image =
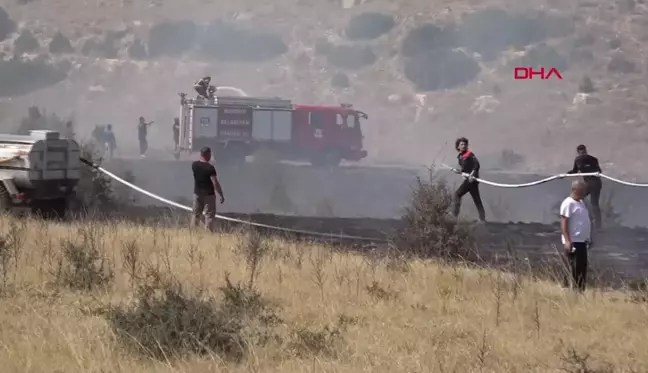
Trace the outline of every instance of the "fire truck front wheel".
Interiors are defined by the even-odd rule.
[[[339,166],[340,162],[341,162],[342,158],[339,152],[333,149],[329,149],[315,154],[311,158],[311,165],[318,167],[335,167]]]

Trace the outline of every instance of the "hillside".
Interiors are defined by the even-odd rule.
[[[134,121],[140,114],[157,120],[161,127],[153,135],[152,147],[165,147],[170,141],[166,125],[177,112],[177,91],[189,91],[192,80],[209,73],[218,85],[239,86],[252,95],[281,95],[302,102],[328,103],[351,102],[371,116],[364,128],[372,162],[430,163],[435,157],[452,157],[452,139],[467,133],[480,156],[501,159],[503,150],[523,155],[518,167],[531,171],[556,171],[569,165],[577,143],[586,143],[612,174],[640,176],[637,171],[648,136],[644,101],[648,97],[643,77],[646,61],[642,46],[648,34],[647,7],[641,0],[571,2],[461,1],[396,3],[377,0],[314,3],[297,0],[285,0],[266,5],[247,0],[235,2],[193,1],[74,1],[14,0],[2,4],[9,19],[0,11],[1,52],[5,59],[0,65],[0,91],[3,128],[11,128],[29,105],[36,104],[64,115],[73,115],[88,127],[96,123],[113,122],[126,143],[134,136]],[[513,80],[513,65],[558,66],[565,80]],[[585,76],[591,79],[593,87],[583,84]]]
[[[2,272],[0,314],[0,359],[6,372],[336,372],[646,372],[648,357],[644,344],[646,322],[645,293],[592,291],[582,297],[564,293],[557,285],[528,278],[524,271],[508,274],[416,260],[382,259],[332,251],[327,247],[253,238],[242,235],[207,235],[180,228],[145,227],[124,223],[101,224],[83,222],[67,225],[31,220],[16,221],[0,217]]]

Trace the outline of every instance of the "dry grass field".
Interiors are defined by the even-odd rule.
[[[180,228],[168,229],[117,222],[105,223],[82,222],[67,224],[0,217],[0,286],[0,360],[3,372],[487,372],[644,372],[648,370],[648,349],[644,348],[648,319],[648,304],[629,294],[592,290],[581,296],[562,291],[559,286],[525,276],[417,260],[378,259],[335,251],[327,247],[267,239],[247,231],[239,234],[209,234]]]

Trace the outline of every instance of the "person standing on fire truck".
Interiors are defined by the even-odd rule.
[[[148,148],[147,136],[148,132],[148,127],[155,121],[146,122],[144,117],[140,115],[138,126],[138,138],[140,151],[140,155],[143,159],[145,156],[145,154]]]
[[[206,98],[210,97],[208,92],[211,80],[211,76],[206,76],[194,83],[194,89],[198,94],[198,95],[204,97],[202,98]]]
[[[460,184],[454,195],[453,208],[453,216],[458,217],[460,210],[461,200],[466,193],[470,194],[478,211],[480,221],[485,222],[485,212],[480,194],[478,181],[474,179],[479,177],[480,164],[474,153],[468,149],[469,143],[468,138],[462,137],[456,140],[455,147],[458,152],[457,158],[460,169],[453,169],[453,171],[459,174],[465,173],[470,175]]]

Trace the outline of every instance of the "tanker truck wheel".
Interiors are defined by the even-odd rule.
[[[0,214],[7,213],[11,212],[12,208],[12,201],[8,191],[6,189],[4,185],[0,182]]]
[[[57,198],[59,199],[43,200],[35,201],[33,206],[32,211],[36,214],[47,220],[54,219],[64,219],[67,209],[67,199],[63,198]]]

